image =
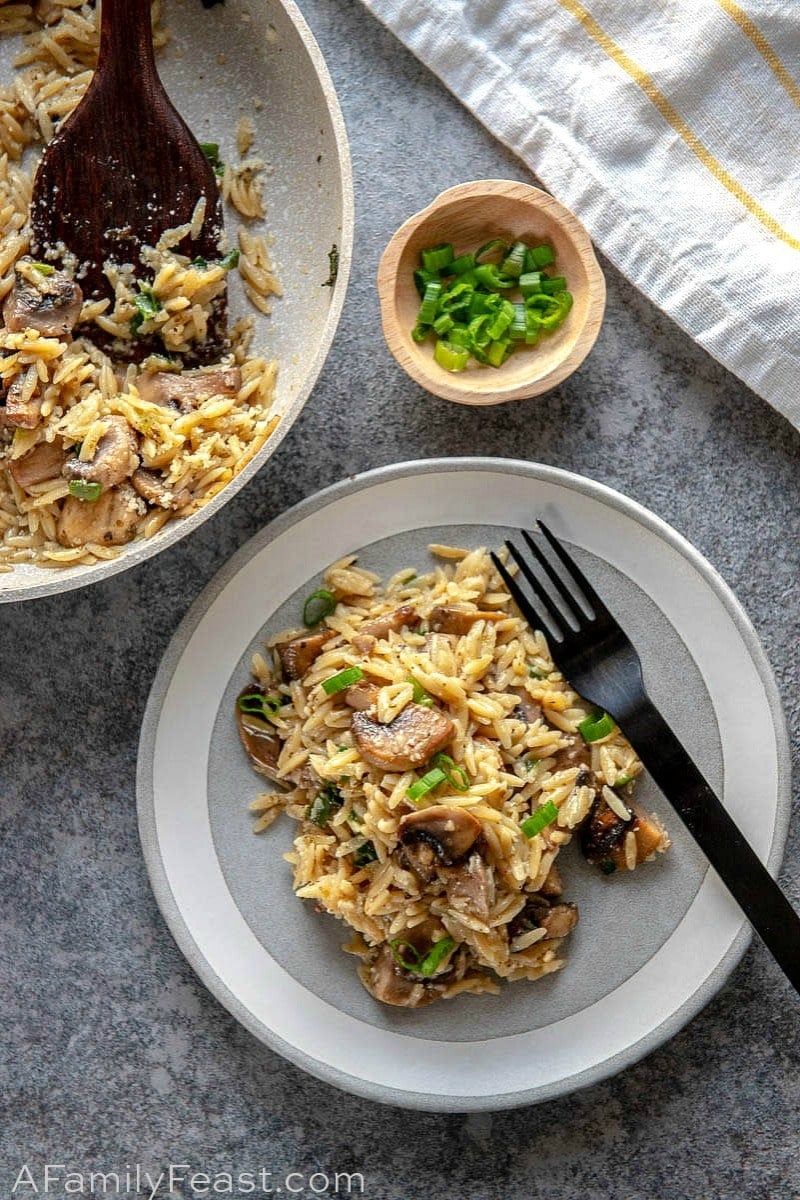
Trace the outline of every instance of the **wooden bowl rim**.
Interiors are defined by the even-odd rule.
[[[392,356],[413,379],[428,391],[442,398],[467,405],[482,406],[538,396],[559,385],[580,366],[594,345],[602,323],[606,299],[605,279],[596,257],[588,231],[576,215],[554,196],[533,185],[513,180],[486,179],[466,182],[443,190],[424,208],[410,216],[397,230],[385,248],[378,267],[377,280],[383,333]],[[446,372],[431,361],[432,371],[411,340],[409,330],[399,321],[396,305],[396,286],[399,262],[412,236],[439,210],[465,200],[483,196],[508,198],[545,213],[563,229],[579,256],[586,271],[588,302],[582,325],[566,354],[545,373],[524,383],[499,384],[490,392],[477,392],[472,385],[473,376]]]

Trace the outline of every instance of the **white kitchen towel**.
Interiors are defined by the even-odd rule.
[[[424,62],[491,132],[516,153],[551,192],[582,219],[598,247],[639,288],[725,366],[800,427],[800,0],[534,0],[364,0],[368,8]]]

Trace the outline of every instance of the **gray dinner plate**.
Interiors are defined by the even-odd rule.
[[[163,658],[145,715],[139,755],[138,796],[142,843],[157,901],[183,953],[212,992],[254,1035],[318,1077],[379,1101],[442,1111],[500,1108],[539,1101],[594,1082],[637,1060],[677,1031],[715,993],[745,950],[750,932],[738,909],[649,778],[642,779],[638,795],[645,806],[659,813],[674,841],[669,853],[632,875],[607,878],[587,866],[574,846],[561,857],[567,897],[579,904],[581,923],[566,945],[567,967],[545,980],[504,985],[499,995],[465,996],[413,1012],[382,1006],[365,991],[341,945],[348,932],[342,924],[292,896],[290,867],[283,860],[295,830],[287,818],[254,838],[248,804],[263,787],[240,749],[233,717],[234,696],[248,680],[250,658],[273,632],[298,624],[303,602],[331,560],[356,551],[361,564],[386,576],[403,567],[426,570],[431,541],[489,547],[541,515],[573,548],[577,559],[638,644],[650,693],[772,872],[780,866],[789,819],[789,752],[779,697],[767,660],[747,617],[715,570],[675,531],[632,501],[590,480],[548,467],[497,459],[445,459],[390,467],[349,479],[301,503],[251,540],[212,581],[186,617]]]

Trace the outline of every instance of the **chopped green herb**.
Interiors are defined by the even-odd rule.
[[[151,319],[162,309],[162,305],[150,287],[140,283],[138,292],[133,301],[137,311],[130,322],[130,329],[132,334],[137,335],[144,322]]]
[[[521,823],[520,827],[524,835],[529,838],[533,838],[554,821],[558,815],[558,808],[551,800],[541,805],[533,815]]]
[[[326,694],[330,696],[339,692],[358,682],[364,678],[364,672],[357,666],[353,666],[343,670],[323,681],[321,685]]]
[[[365,841],[354,853],[354,865],[358,868],[364,867],[377,860],[378,856],[372,841]]]
[[[445,781],[447,777],[444,771],[440,767],[435,767],[418,780],[408,789],[406,794],[410,800],[416,801],[421,798]]]
[[[627,773],[623,773],[617,777],[614,784],[614,788],[624,787],[625,786],[633,781],[633,775]]]
[[[432,976],[442,962],[451,952],[455,947],[455,941],[450,937],[445,937],[436,943],[420,963],[418,969],[419,973],[425,976]]]
[[[614,731],[615,725],[613,718],[609,714],[598,711],[583,720],[578,726],[578,730],[585,741],[589,743],[598,741],[607,737]]]
[[[318,624],[335,610],[337,602],[332,592],[324,588],[320,588],[310,594],[305,601],[303,609],[303,623],[308,627],[312,627]]]
[[[363,824],[364,820],[364,817],[357,813],[355,809],[351,809],[348,815],[348,819],[353,822],[357,824]]]
[[[240,252],[238,248],[233,248],[221,258],[219,265],[227,270],[234,269],[237,267],[240,257]]]
[[[433,705],[434,700],[417,679],[413,676],[408,676],[408,682],[412,683],[413,692],[412,696],[414,703],[429,707]]]
[[[530,771],[534,769],[541,761],[541,759],[534,757],[528,757],[525,761],[525,766],[526,770]]]
[[[389,943],[390,949],[395,960],[403,969],[414,972],[418,971],[421,960],[421,956],[418,950],[413,944],[406,940],[401,938],[394,938]],[[402,956],[400,952],[400,946],[411,952],[414,958],[410,961]]]
[[[242,712],[260,717],[265,720],[270,720],[286,702],[283,697],[268,696],[258,690],[244,694],[239,697],[237,703],[238,707]]]
[[[98,500],[103,490],[102,484],[98,482],[92,482],[78,479],[69,481],[68,490],[70,495],[84,501],[94,502]]]
[[[192,260],[192,266],[204,270],[208,268],[208,263],[206,259],[200,256],[198,256]]]
[[[457,765],[451,757],[441,752],[435,755],[432,761],[434,767],[440,769],[444,774],[446,781],[459,792],[468,792],[470,785],[470,780],[465,768],[461,765]]]
[[[545,672],[534,666],[529,666],[529,677],[541,680],[545,680],[549,678],[549,673]]]
[[[200,148],[212,167],[216,175],[220,178],[224,173],[224,165],[219,156],[219,143],[200,143]]]
[[[405,939],[397,938],[391,940],[389,944],[392,954],[399,966],[410,972],[428,977],[433,976],[437,969],[453,950],[456,944],[453,938],[446,936],[434,944],[424,957],[413,944]],[[410,959],[401,952],[401,948],[411,955]]]
[[[328,784],[317,793],[309,807],[307,815],[309,820],[320,828],[324,828],[328,823],[332,812],[341,807],[343,800],[342,794],[337,786],[333,784]]]
[[[616,869],[615,863],[611,860],[606,859],[599,863],[600,869],[603,874],[608,875],[615,873]]]
[[[33,269],[42,275],[49,276],[54,274],[55,268],[49,264],[41,262],[35,262],[31,264]]]
[[[328,253],[329,263],[329,276],[322,284],[323,287],[334,287],[338,276],[339,262],[339,252],[337,244],[335,242]]]

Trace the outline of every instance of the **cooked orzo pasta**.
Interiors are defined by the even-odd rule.
[[[119,546],[138,536],[151,536],[169,520],[196,512],[223,488],[259,451],[279,422],[273,410],[276,364],[249,352],[254,320],[245,317],[231,329],[231,351],[220,363],[198,369],[183,368],[201,342],[230,270],[238,269],[246,296],[260,312],[269,313],[270,297],[281,293],[264,235],[252,221],[264,217],[263,162],[252,153],[253,125],[243,116],[236,136],[241,162],[219,164],[220,183],[229,222],[237,212],[242,219],[236,248],[214,261],[190,260],[176,249],[182,238],[199,230],[205,213],[200,202],[190,225],[168,231],[134,263],[106,266],[111,296],[100,301],[82,297],[79,265],[62,254],[57,264],[30,258],[29,203],[39,153],[83,96],[98,55],[99,8],[73,0],[0,4],[0,35],[18,39],[14,78],[0,89],[0,501],[0,570],[11,570],[16,562],[33,562],[41,566],[86,563],[117,555]],[[158,351],[136,365],[119,365],[132,341],[145,335]],[[168,40],[155,4],[155,46]]]
[[[284,810],[300,824],[290,855],[296,893],[346,922],[355,934],[347,948],[360,957],[360,978],[377,1000],[410,1008],[467,992],[498,991],[498,980],[538,979],[564,966],[562,943],[578,921],[576,905],[564,900],[558,852],[578,833],[585,856],[606,874],[628,871],[668,848],[669,840],[657,817],[641,811],[631,797],[642,764],[609,716],[590,711],[554,667],[543,633],[531,630],[514,606],[486,551],[434,546],[441,563],[422,576],[408,566],[384,584],[350,557],[333,564],[302,614],[306,627],[284,631],[253,659],[253,680],[237,698],[236,717],[242,743],[256,769],[280,785],[251,804],[261,832]]]

